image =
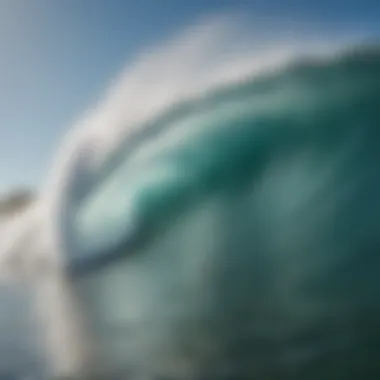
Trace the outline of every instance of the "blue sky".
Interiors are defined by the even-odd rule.
[[[182,27],[189,24],[201,15],[226,10],[241,10],[255,17],[283,18],[294,24],[309,23],[320,29],[350,33],[359,30],[375,36],[379,34],[380,1],[329,1],[245,0],[23,0],[0,0],[0,193],[13,186],[26,185],[39,186],[42,182],[61,137],[84,110],[100,97],[106,85],[141,48],[170,36]]]

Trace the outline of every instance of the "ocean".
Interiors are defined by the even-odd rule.
[[[303,44],[294,49],[273,49],[260,60],[261,51],[247,56],[242,46],[226,62],[217,54],[209,61],[203,41],[211,32],[207,28],[195,38],[196,44],[181,45],[178,41],[142,59],[124,73],[102,102],[79,122],[58,153],[47,183],[37,202],[35,218],[29,216],[21,228],[39,226],[20,257],[27,257],[42,249],[41,236],[52,238],[67,267],[76,279],[77,293],[91,295],[82,299],[90,317],[102,326],[102,318],[126,322],[125,331],[132,330],[136,338],[121,342],[122,334],[107,353],[112,366],[144,364],[144,371],[153,364],[144,360],[165,343],[173,344],[168,351],[182,348],[167,314],[176,306],[166,295],[179,282],[186,290],[181,304],[199,307],[189,295],[199,290],[194,283],[202,257],[193,265],[194,274],[169,268],[170,250],[149,260],[125,259],[133,251],[139,252],[147,247],[160,253],[159,238],[176,227],[178,215],[190,213],[206,200],[213,199],[229,207],[223,225],[216,233],[207,217],[195,215],[189,233],[184,227],[181,253],[192,251],[205,253],[211,236],[230,250],[222,253],[236,252],[235,263],[250,287],[250,298],[239,298],[237,308],[247,312],[241,322],[254,324],[253,343],[245,341],[259,363],[244,369],[252,377],[258,374],[264,379],[298,376],[303,379],[334,379],[333,372],[348,380],[355,374],[379,375],[377,351],[380,340],[378,321],[380,317],[380,261],[377,254],[379,215],[377,163],[380,157],[380,48],[376,45],[355,44],[319,50],[311,44],[303,53]],[[30,289],[4,288],[0,297],[4,306],[0,315],[0,349],[5,351],[4,378],[45,373],[45,365],[69,372],[73,367],[70,350],[57,349],[51,358],[41,356],[37,331],[30,313]],[[134,277],[141,286],[136,294],[115,287],[111,290],[116,299],[102,300],[86,282],[88,273],[98,273],[95,283],[104,281],[102,269],[112,266],[121,267],[131,260]],[[246,291],[236,282],[231,290],[226,283],[217,283],[226,296],[216,293],[213,317],[226,337],[224,343],[229,349],[235,326],[221,321],[222,309]],[[6,232],[6,254],[11,255],[17,250],[12,242],[20,238],[17,232]],[[131,328],[124,319],[132,304],[142,313]],[[245,269],[244,245],[253,247],[252,237],[258,238]],[[175,256],[178,267],[187,269],[188,256]],[[248,212],[252,206],[255,212],[247,222],[234,214]],[[193,343],[191,329],[182,328],[184,341]],[[94,309],[90,297],[106,304],[107,308]],[[109,330],[98,327],[105,340],[111,339]],[[177,244],[176,235],[170,235],[165,244]],[[162,350],[162,363],[171,362]],[[214,47],[214,37],[205,42]],[[201,59],[195,46],[201,46]],[[145,302],[147,307],[138,309]]]

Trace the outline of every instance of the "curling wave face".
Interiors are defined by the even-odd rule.
[[[67,202],[60,214],[62,242],[74,284],[91,320],[91,325],[101,347],[101,356],[110,368],[132,375],[156,378],[265,379],[336,379],[377,378],[380,374],[378,355],[380,347],[380,279],[379,232],[380,214],[378,162],[380,158],[380,49],[370,48],[318,61],[303,61],[282,70],[208,92],[204,96],[180,103],[149,121],[111,153],[90,179],[89,186],[72,186],[67,189]]]

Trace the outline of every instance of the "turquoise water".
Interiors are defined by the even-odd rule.
[[[221,372],[233,369],[231,379],[374,379],[380,378],[380,258],[379,254],[380,238],[380,49],[370,47],[319,61],[309,60],[229,86],[214,89],[195,99],[175,105],[141,127],[133,137],[121,143],[94,177],[90,186],[75,194],[77,200],[62,212],[61,231],[73,280],[98,336],[105,341],[105,356],[112,368],[155,376],[162,373],[170,378],[188,378],[174,375],[173,362],[183,362],[209,379],[227,378]]]
[[[301,62],[277,73],[265,75],[220,89],[210,91],[197,100],[189,102],[184,101],[142,127],[140,132],[128,140],[112,153],[104,168],[97,173],[99,184],[86,193],[80,225],[92,238],[86,239],[86,244],[93,244],[100,247],[109,240],[117,241],[116,236],[125,235],[127,225],[131,235],[139,233],[145,224],[154,230],[156,223],[165,221],[172,212],[178,212],[198,199],[227,186],[239,186],[247,179],[260,176],[269,164],[294,152],[309,151],[320,155],[321,163],[333,154],[335,160],[359,138],[377,137],[377,113],[379,82],[379,54],[375,47],[365,51],[361,50],[320,63]],[[112,204],[125,211],[112,218],[114,222],[101,226],[101,212],[113,213]],[[299,193],[304,191],[300,186]]]

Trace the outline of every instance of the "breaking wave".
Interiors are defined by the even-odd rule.
[[[380,91],[380,54],[378,49],[358,47],[347,51],[352,42],[339,39],[319,40],[318,34],[306,33],[298,36],[282,34],[281,38],[254,29],[232,17],[219,16],[197,24],[178,38],[144,53],[119,76],[104,98],[75,125],[59,151],[44,189],[35,205],[9,227],[1,244],[3,261],[18,255],[32,265],[40,255],[51,259],[53,251],[57,257],[84,266],[103,262],[105,251],[111,251],[127,240],[132,246],[156,233],[165,222],[169,223],[174,209],[187,206],[209,192],[242,181],[254,171],[260,173],[272,154],[308,141],[330,142],[348,132],[355,139],[359,118],[374,112]],[[56,350],[63,369],[77,364],[73,352],[62,347]],[[62,323],[62,309],[57,305],[56,316],[57,322],[52,329],[60,336],[53,339],[58,347],[60,337],[69,344],[57,325]],[[67,241],[61,241],[57,234],[57,228],[69,224],[79,224],[77,231],[67,231]],[[63,246],[71,243],[71,252],[78,252],[78,257],[65,257]],[[88,212],[77,213],[78,205],[84,201],[91,205]],[[99,182],[106,182],[100,196],[94,189]],[[114,217],[111,223],[107,217],[110,212]],[[53,321],[55,310],[50,310]],[[293,198],[287,193],[287,202]]]

